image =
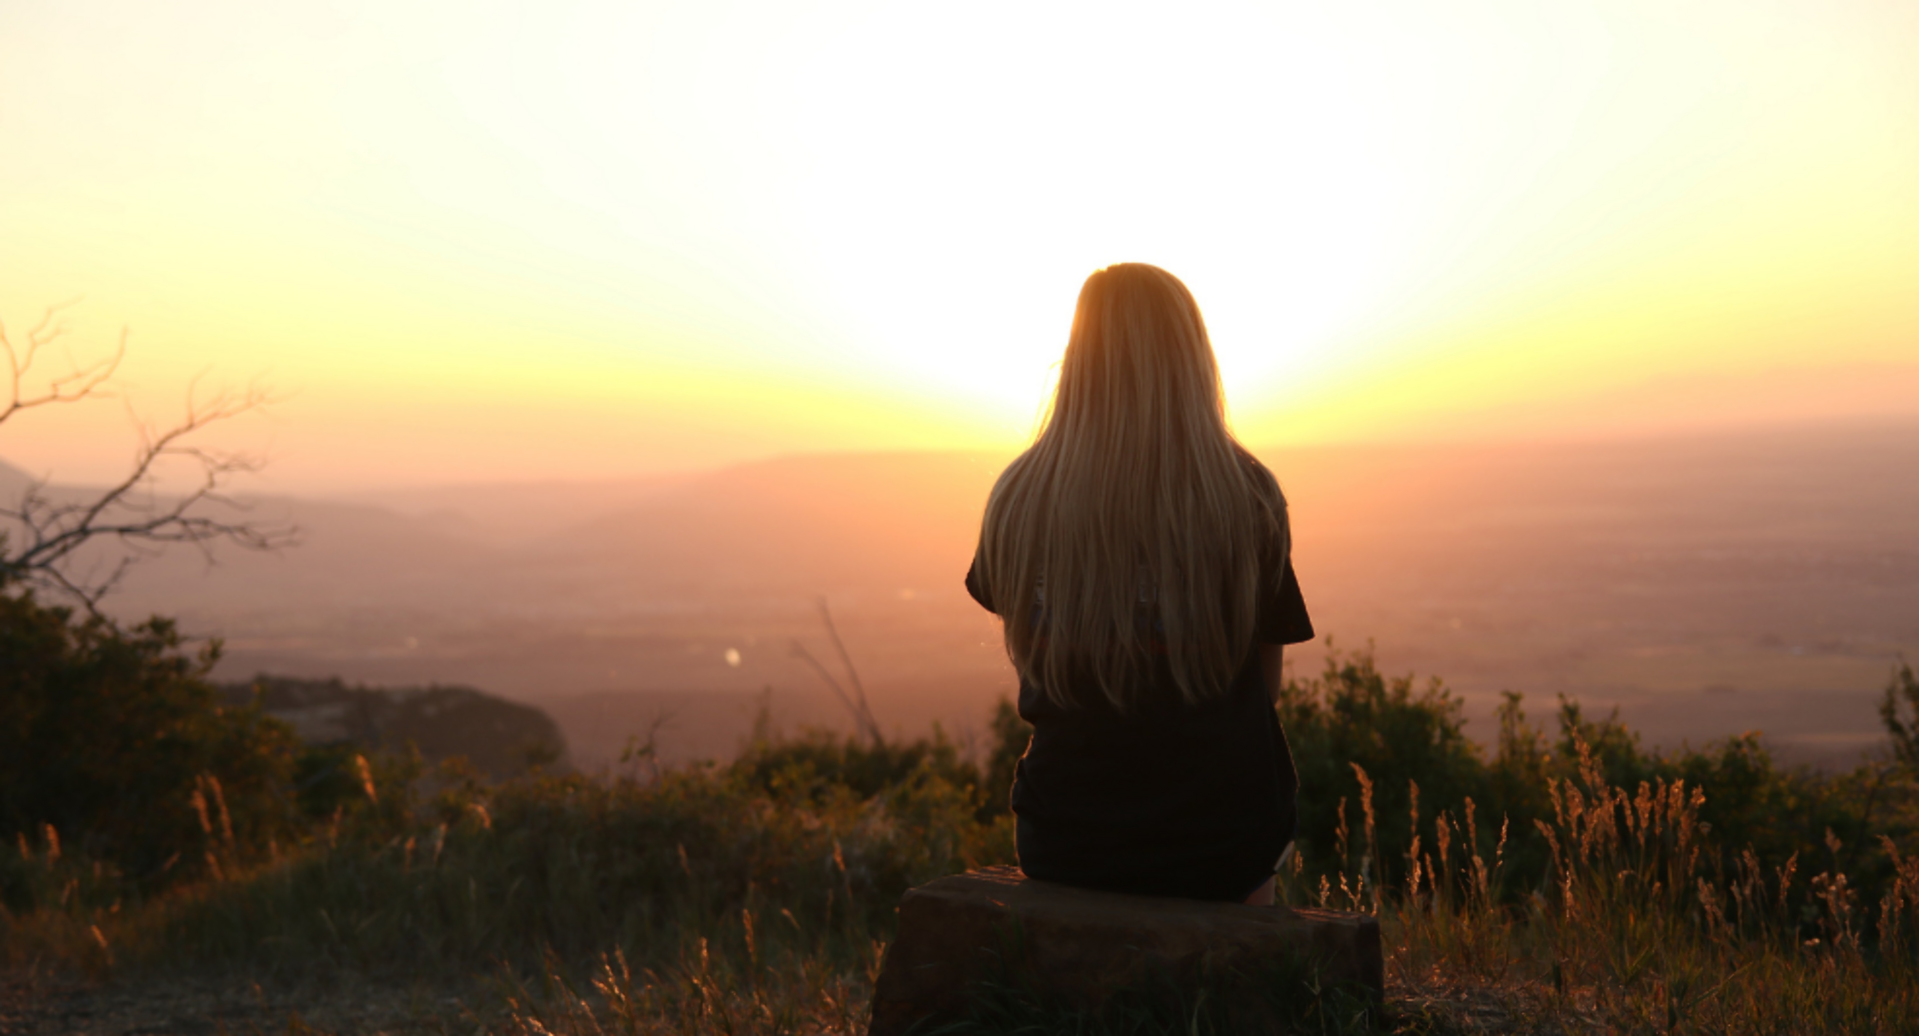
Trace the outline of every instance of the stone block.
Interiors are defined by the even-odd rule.
[[[964,1017],[982,979],[1026,989],[1053,1002],[1096,1011],[1116,992],[1152,987],[1193,989],[1204,983],[1213,1000],[1214,1016],[1234,1018],[1236,1031],[1285,1032],[1285,1022],[1275,1008],[1276,974],[1316,978],[1320,988],[1344,987],[1377,1006],[1382,992],[1382,959],[1378,922],[1368,915],[1304,908],[1270,907],[1095,892],[1029,879],[1015,867],[996,867],[938,879],[907,892],[899,907],[899,935],[886,952],[876,984],[869,1036],[896,1036]]]

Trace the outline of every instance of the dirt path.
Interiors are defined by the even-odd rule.
[[[472,1031],[472,1017],[461,999],[422,988],[408,989],[336,983],[308,988],[266,987],[242,980],[223,981],[209,978],[132,978],[103,983],[22,971],[0,972],[0,1036],[249,1036],[253,1034],[316,1033],[361,1036]]]

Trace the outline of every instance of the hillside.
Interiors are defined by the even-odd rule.
[[[348,745],[359,751],[417,752],[429,764],[459,756],[489,778],[501,781],[524,773],[536,765],[561,772],[568,771],[566,741],[555,723],[541,710],[461,686],[383,688],[347,685],[339,679],[305,680],[263,674],[248,681],[224,684],[220,689],[229,705],[257,703],[266,713],[289,724],[304,743],[317,746]]]

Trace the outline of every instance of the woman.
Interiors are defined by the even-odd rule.
[[[1036,442],[1003,472],[990,494],[967,587],[977,601],[1003,619],[1006,648],[1021,678],[1019,713],[1035,730],[1011,791],[1020,864],[1034,878],[1117,892],[1270,904],[1274,866],[1294,835],[1297,777],[1272,705],[1280,681],[1281,646],[1314,636],[1292,571],[1285,501],[1272,475],[1234,440],[1227,426],[1218,371],[1198,307],[1182,282],[1155,266],[1122,263],[1093,273],[1081,290],[1051,412]]]

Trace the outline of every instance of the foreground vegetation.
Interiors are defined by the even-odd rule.
[[[212,656],[188,656],[164,622],[125,632],[14,596],[0,602],[0,824],[13,849],[0,853],[0,953],[13,967],[52,965],[111,981],[191,973],[282,984],[344,977],[467,990],[459,1007],[422,1013],[422,1028],[537,1033],[859,1032],[900,893],[932,876],[1013,859],[1005,790],[1026,731],[1003,704],[987,759],[968,760],[943,739],[876,745],[818,732],[782,737],[764,725],[734,762],[602,777],[537,773],[495,784],[470,768],[340,746],[305,748],[254,708],[222,708],[203,676]],[[1904,668],[1888,691],[1889,756],[1832,777],[1777,768],[1755,736],[1665,755],[1643,750],[1629,731],[1561,701],[1551,737],[1528,723],[1519,696],[1508,699],[1497,749],[1484,753],[1463,735],[1459,705],[1441,685],[1382,678],[1364,652],[1331,658],[1322,674],[1288,683],[1280,708],[1302,773],[1304,827],[1281,890],[1288,901],[1378,913],[1390,952],[1386,1018],[1320,1009],[1306,1027],[1336,1032],[1380,1025],[1401,1031],[1906,1032],[1916,1018],[1913,672]],[[1017,998],[996,1000],[974,1031],[1165,1032],[1171,1018],[1148,1011],[1086,1019]],[[1176,1004],[1180,1031],[1210,1031],[1204,1000]]]

